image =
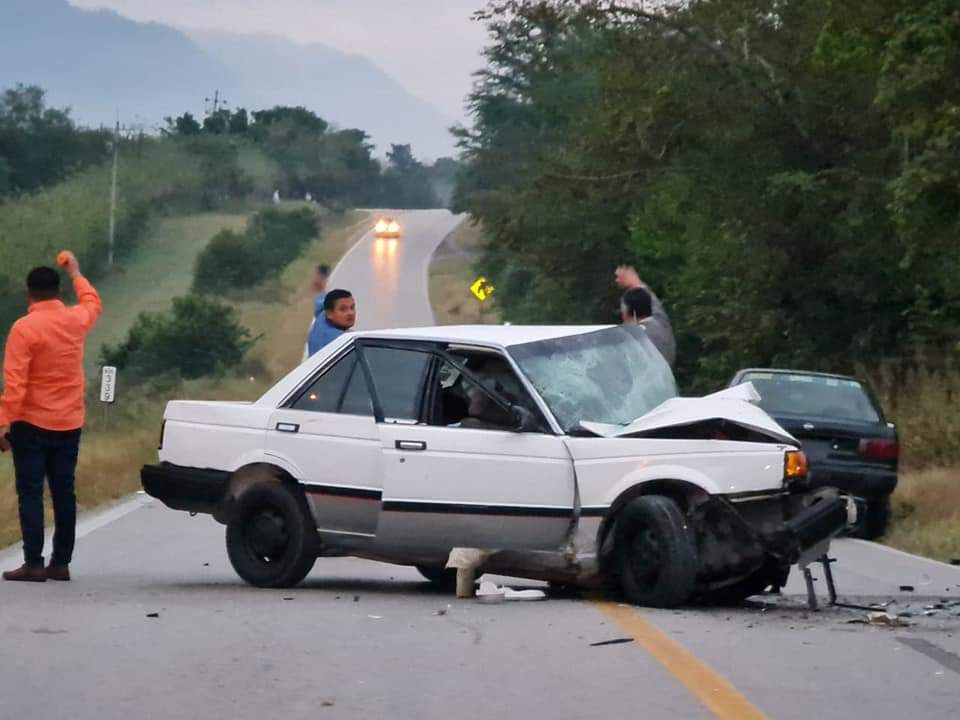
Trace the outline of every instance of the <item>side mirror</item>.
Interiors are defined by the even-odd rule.
[[[518,432],[537,432],[542,429],[540,423],[534,414],[528,409],[519,405],[512,405],[511,409],[514,425],[514,429]]]

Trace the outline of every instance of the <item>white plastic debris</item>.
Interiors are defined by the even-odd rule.
[[[495,583],[488,581],[482,581],[479,588],[476,593],[476,597],[479,602],[487,604],[491,604],[503,602],[506,594],[504,588],[498,587]]]
[[[503,587],[504,596],[507,601],[539,601],[546,600],[547,596],[545,592],[538,589],[517,590],[507,587]]]

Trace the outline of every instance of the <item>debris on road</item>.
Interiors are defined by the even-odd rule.
[[[634,642],[634,638],[620,638],[592,643],[591,642],[590,647],[599,647],[623,644]]]
[[[155,612],[146,614],[147,619],[148,618],[159,618],[159,613]]]
[[[486,581],[482,581],[476,593],[476,597],[479,602],[490,604],[502,602],[505,598],[505,591],[492,582]]]
[[[360,596],[358,595],[354,595],[353,598],[353,602],[359,602],[360,598]]]
[[[900,585],[898,589],[902,592],[913,592],[915,591],[915,587],[911,585]]]
[[[866,623],[870,625],[888,627],[908,627],[910,623],[899,615],[893,613],[882,611],[866,613]]]
[[[453,606],[449,604],[444,608],[439,609],[434,612],[434,616],[445,616]]]
[[[538,589],[517,590],[507,587],[503,587],[504,597],[507,601],[539,601],[546,600],[547,596],[545,592]]]

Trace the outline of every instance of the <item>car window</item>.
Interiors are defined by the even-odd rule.
[[[495,402],[456,367],[443,361],[436,377],[435,408],[431,422],[435,425],[476,429],[503,430],[514,430],[514,420],[512,415]],[[546,425],[537,406],[505,358],[488,353],[450,352],[457,363],[465,367],[487,388],[493,391],[510,404],[523,406],[533,414],[540,422],[539,432],[545,432]]]
[[[373,412],[369,392],[355,352],[351,351],[307,387],[291,405],[292,409],[307,411],[372,416]]]
[[[880,421],[880,415],[864,386],[857,380],[797,373],[769,372],[750,372],[743,375],[740,382],[751,382],[761,397],[760,406],[768,413],[775,416],[785,415],[824,418],[875,423]]]
[[[425,352],[392,348],[370,347],[364,347],[363,352],[371,373],[375,389],[385,420],[416,422],[420,419],[425,376],[432,356]]]

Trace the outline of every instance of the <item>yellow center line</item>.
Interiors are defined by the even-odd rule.
[[[766,716],[732,685],[729,681],[702,662],[664,632],[642,616],[636,609],[609,601],[593,600],[599,609],[611,620],[624,629],[676,678],[705,706],[720,720],[766,720]]]

